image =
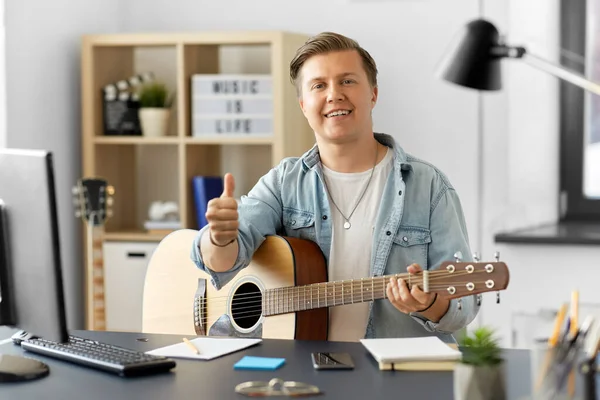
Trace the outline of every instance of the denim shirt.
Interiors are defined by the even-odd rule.
[[[406,153],[389,135],[376,133],[375,137],[380,143],[394,150],[393,169],[386,183],[379,208],[372,240],[371,276],[405,273],[408,265],[417,262],[423,269],[434,270],[444,261],[454,260],[454,254],[460,250],[464,260],[471,260],[467,231],[458,195],[444,174],[433,166]],[[239,250],[236,262],[229,271],[216,273],[205,266],[199,248],[201,235],[207,230],[208,226],[201,229],[195,239],[190,256],[199,268],[209,274],[213,285],[219,289],[230,281],[239,271],[250,263],[253,253],[262,243],[267,235],[275,234],[311,240],[317,243],[328,261],[331,247],[332,231],[329,202],[323,184],[323,175],[317,145],[300,157],[286,158],[262,177],[247,195],[242,197],[239,203]],[[462,297],[460,309],[457,299],[451,300],[447,313],[437,322],[430,321],[417,313],[405,314],[395,308],[387,298],[371,301],[365,338],[436,336],[446,342],[455,342],[452,333],[464,327],[474,319],[479,309],[473,296]]]

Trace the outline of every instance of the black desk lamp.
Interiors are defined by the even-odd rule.
[[[551,63],[527,52],[525,48],[520,46],[508,46],[503,43],[496,27],[491,23],[482,19],[477,19],[467,24],[460,39],[450,50],[440,65],[437,74],[444,79],[459,85],[480,90],[500,90],[502,86],[501,79],[500,61],[504,58],[511,58],[523,60],[530,65],[600,96],[600,85],[594,83],[577,73],[560,66]]]

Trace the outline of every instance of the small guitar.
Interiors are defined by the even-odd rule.
[[[102,248],[103,227],[106,221],[112,214],[111,208],[113,200],[114,188],[108,185],[105,180],[97,178],[85,178],[78,181],[77,185],[73,189],[75,209],[75,216],[82,219],[87,227],[86,239],[87,243],[86,250],[86,266],[85,270],[86,294],[86,330],[106,330],[106,324],[103,263]]]
[[[174,315],[187,315],[190,327],[193,321],[184,310],[190,308],[182,303],[194,296],[193,324],[197,334],[201,332],[210,336],[234,336],[310,340],[327,340],[328,307],[376,300],[386,298],[386,287],[391,275],[332,282],[327,282],[327,271],[325,259],[319,247],[312,241],[279,236],[269,236],[257,250],[249,266],[241,270],[236,277],[220,290],[216,290],[210,282],[203,287],[202,296],[194,295],[195,282],[210,278],[195,266],[189,255],[197,231],[183,229],[172,233],[163,239],[153,254],[147,270],[144,302],[153,298],[155,310],[146,309],[144,318],[157,333],[166,327],[157,326],[160,319],[174,323]],[[406,273],[393,275],[397,278],[402,277],[411,285],[417,285],[423,290],[450,299],[507,289],[509,281],[509,272],[505,263],[499,261],[491,262],[466,262],[446,261],[438,269],[410,275]],[[157,298],[161,298],[161,304],[156,304]]]

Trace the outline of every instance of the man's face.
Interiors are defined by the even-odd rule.
[[[332,52],[313,56],[306,60],[301,69],[301,93],[299,101],[301,108],[311,127],[320,138],[333,143],[345,143],[355,140],[362,135],[372,135],[372,121],[371,112],[376,103],[378,90],[370,85],[366,72],[363,67],[362,60],[358,52],[352,50]]]

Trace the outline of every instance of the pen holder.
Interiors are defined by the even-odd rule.
[[[572,370],[578,371],[577,365],[578,349],[559,345],[555,347],[549,347],[546,341],[537,341],[534,347],[531,351],[531,395],[530,399],[537,400],[582,400],[581,396],[572,396],[569,389],[569,375]],[[580,381],[581,377],[576,376],[576,380]]]

